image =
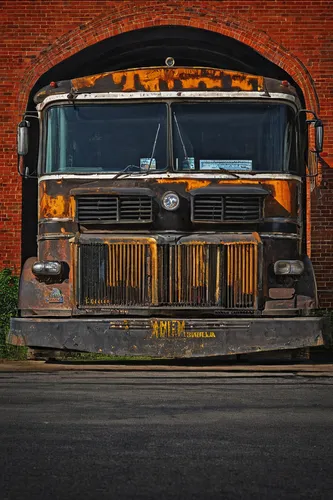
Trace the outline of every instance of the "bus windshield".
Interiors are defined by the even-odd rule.
[[[295,136],[295,114],[290,106],[281,103],[244,101],[186,102],[144,102],[73,104],[56,106],[48,108],[46,121],[47,125],[45,167],[45,173],[67,172],[72,173],[123,172],[152,172],[170,170],[186,173],[227,171],[236,176],[242,173],[296,171]]]
[[[135,103],[74,105],[58,106],[50,108],[47,113],[46,173],[61,172],[84,173],[107,172],[117,172],[125,170],[157,170],[165,169],[167,164],[167,104],[160,103]]]
[[[291,108],[284,104],[260,102],[239,102],[177,103],[172,104],[174,165],[177,170],[215,171],[222,170],[227,170],[231,172],[284,172],[295,169],[294,137],[295,133],[295,128],[293,124],[294,114]]]

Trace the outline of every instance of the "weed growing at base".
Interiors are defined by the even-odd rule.
[[[26,358],[27,349],[23,347],[12,346],[6,343],[7,336],[9,331],[10,322],[10,318],[17,314],[18,299],[19,279],[17,276],[13,275],[11,269],[3,269],[0,273],[0,359],[6,358],[9,359],[16,359],[21,360]]]

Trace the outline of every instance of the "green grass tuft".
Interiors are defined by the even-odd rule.
[[[17,315],[19,280],[17,276],[13,275],[11,270],[6,268],[0,271],[0,359],[22,360],[27,358],[27,348],[18,346],[13,346],[6,343],[7,336],[9,331],[11,317]]]

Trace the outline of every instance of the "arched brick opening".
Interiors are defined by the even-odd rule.
[[[222,41],[231,40],[240,47],[248,47],[249,51],[243,58],[248,59],[250,53],[256,55],[258,60],[253,63],[253,70],[228,64],[216,64],[220,67],[227,67],[248,72],[258,73],[277,78],[288,77],[298,88],[306,106],[319,112],[319,104],[315,88],[310,74],[301,62],[296,57],[273,41],[266,33],[254,29],[252,24],[241,18],[233,18],[224,14],[222,9],[212,2],[213,9],[201,6],[197,1],[192,4],[190,17],[184,5],[180,4],[170,20],[170,5],[154,2],[148,7],[146,3],[136,2],[140,9],[133,13],[133,2],[122,2],[120,6],[97,18],[86,25],[80,26],[57,39],[54,44],[43,50],[39,57],[35,59],[33,66],[26,73],[19,93],[18,112],[23,113],[27,108],[31,109],[33,92],[53,79],[57,80],[99,72],[89,69],[89,63],[78,70],[74,69],[63,71],[64,67],[84,52],[109,40],[114,40],[126,35],[137,36],[139,40],[143,33],[150,30],[167,29],[190,29],[214,35]],[[22,249],[22,261],[34,253],[36,228],[36,209],[30,200],[36,198],[36,184],[29,180],[23,182]],[[153,62],[148,58],[141,58],[137,64],[129,64],[129,67],[144,65],[163,64],[162,53],[159,62]],[[197,55],[196,62],[189,63],[205,66],[217,65],[203,60]],[[98,67],[99,71],[119,69],[119,64],[107,67]],[[46,81],[46,76],[52,74],[56,75]],[[260,57],[264,63],[258,69]],[[198,44],[204,42],[198,38]],[[165,46],[169,46],[167,40]]]
[[[85,25],[81,25],[57,39],[54,44],[44,49],[23,78],[18,101],[18,113],[24,112],[31,89],[42,74],[54,66],[89,46],[111,37],[127,32],[158,26],[189,26],[217,33],[234,39],[250,47],[289,74],[302,90],[306,105],[312,109],[319,111],[319,102],[313,81],[308,70],[296,56],[286,49],[272,40],[268,34],[255,28],[252,24],[240,16],[236,18],[225,14],[222,1],[219,6],[216,2],[204,3],[193,0],[190,7],[184,3],[173,5],[156,0],[149,2],[137,2],[125,1],[113,4],[112,9]]]

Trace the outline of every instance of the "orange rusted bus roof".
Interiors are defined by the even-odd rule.
[[[68,93],[74,94],[91,93],[106,93],[111,92],[124,93],[147,92],[151,93],[172,92],[206,91],[239,92],[265,92],[267,96],[271,92],[275,92],[296,95],[295,89],[286,82],[282,82],[274,79],[227,70],[213,68],[189,67],[152,67],[150,68],[141,68],[109,72],[62,81],[54,82],[38,91],[34,98],[36,103],[42,102],[47,96]]]

